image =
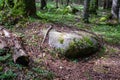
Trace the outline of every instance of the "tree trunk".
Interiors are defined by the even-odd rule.
[[[89,10],[90,0],[84,0],[84,10],[83,15],[83,19],[85,23],[89,23],[89,19],[88,21],[89,15]]]
[[[110,9],[112,5],[112,0],[104,0],[104,4],[103,8],[106,9]]]
[[[90,3],[90,9],[89,9],[91,14],[93,14],[97,15],[98,4],[98,0],[91,0]]]
[[[112,8],[111,12],[112,14],[112,18],[119,19],[119,18],[120,13],[119,15],[120,10],[119,12],[120,8],[119,10],[120,6],[120,0],[113,0],[112,4]]]
[[[67,2],[66,6],[68,6],[70,1],[71,0],[67,0]]]
[[[61,0],[61,4],[63,5],[64,3],[63,2],[65,1]]]
[[[100,8],[99,7],[99,2],[100,1],[96,0],[95,5],[96,9]]]
[[[55,0],[56,4],[56,8],[60,7],[58,6],[59,2],[59,0]]]
[[[23,15],[28,16],[32,16],[36,15],[36,9],[35,4],[35,0],[12,0],[14,1],[8,0],[10,1],[6,1],[8,2],[4,4],[8,5],[9,5],[9,4],[13,6],[12,8],[11,6],[12,12],[12,14],[15,15],[19,15],[17,16]],[[6,6],[8,7],[4,9],[9,9],[10,6]],[[13,2],[15,3],[12,3]]]
[[[24,0],[25,2],[25,11],[27,16],[35,16],[36,15],[36,11],[35,0]]]
[[[41,10],[43,10],[47,5],[46,0],[41,0]]]
[[[19,38],[15,37],[14,42],[14,47],[12,48],[13,50],[13,58],[14,62],[20,64],[24,65],[28,65],[29,61],[28,55],[26,53],[21,44],[22,44],[20,40],[19,42]]]

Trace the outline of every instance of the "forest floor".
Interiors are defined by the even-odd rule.
[[[46,13],[46,11],[40,11],[36,14],[43,18],[41,21],[36,19],[35,20],[31,18],[27,21],[22,20],[11,28],[10,30],[14,33],[21,37],[22,37],[24,47],[26,51],[30,57],[30,62],[29,66],[24,66],[17,64],[14,63],[12,59],[11,55],[9,52],[4,58],[0,56],[0,80],[120,80],[120,29],[120,25],[114,25],[110,24],[115,22],[111,22],[107,23],[105,19],[106,18],[105,14],[109,12],[103,12],[99,10],[98,15],[96,16],[90,16],[90,23],[88,24],[84,24],[81,19],[82,15],[82,10],[76,15],[68,13],[64,14],[63,13],[64,9],[61,13],[58,8],[58,10],[51,8],[52,12],[49,9]],[[49,27],[51,25],[56,29],[60,31],[66,30],[68,31],[72,29],[76,29],[78,30],[82,29],[84,30],[88,30],[97,34],[99,34],[103,37],[104,41],[104,48],[99,52],[95,54],[85,58],[81,58],[72,60],[69,60],[63,57],[59,57],[59,55],[50,49],[46,43],[46,42],[41,46],[43,47],[40,46],[43,39],[43,35],[41,37],[40,30],[45,27]],[[11,26],[6,27],[10,29]],[[47,37],[46,40],[47,42]]]
[[[38,74],[34,73],[35,72],[33,68],[33,73],[35,74],[32,74],[33,77],[29,76],[29,78],[28,77],[29,72],[30,74],[31,68],[24,68],[29,70],[25,71],[27,70],[23,70],[22,74],[18,75],[17,79],[20,80],[20,79],[25,80],[30,79],[33,80],[50,80],[48,79],[55,80],[119,80],[120,78],[120,45],[110,45],[106,43],[105,44],[105,49],[89,57],[88,57],[81,59],[81,58],[73,60],[69,60],[64,58],[60,58],[54,51],[50,52],[50,49],[47,47],[46,49],[46,43],[44,43],[43,47],[40,47],[43,37],[41,37],[40,32],[41,29],[46,27],[47,26],[51,25],[58,30],[67,30],[72,29],[72,28],[65,25],[57,24],[43,24],[38,22],[35,22],[31,23],[26,23],[26,27],[23,28],[19,27],[18,27],[12,31],[18,32],[17,33],[18,35],[22,35],[23,37],[25,49],[29,55],[31,59],[31,61],[29,67],[34,67],[36,66],[38,70],[37,70],[39,73],[39,69],[38,68],[42,69],[40,70],[44,69],[51,72],[52,73],[47,73],[47,75],[43,73]],[[41,74],[42,74],[42,76],[41,78],[40,75]],[[35,69],[36,71],[36,68]],[[44,77],[43,75],[44,74]]]

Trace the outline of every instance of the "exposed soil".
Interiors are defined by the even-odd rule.
[[[25,40],[24,46],[29,55],[32,60],[38,63],[44,62],[43,63],[47,70],[48,70],[52,71],[55,75],[54,80],[119,80],[120,78],[120,53],[119,46],[115,47],[110,46],[106,45],[107,48],[103,56],[101,52],[93,55],[89,57],[84,58],[82,59],[70,60],[63,58],[59,57],[54,51],[50,52],[51,51],[50,48],[46,48],[48,44],[44,43],[43,47],[40,46],[43,38],[40,33],[40,30],[46,26],[49,27],[50,24],[46,24],[46,25],[41,23],[35,22],[36,23],[31,23],[29,24],[25,27],[23,29],[18,27],[15,30],[16,32],[21,33],[24,35],[23,40]],[[69,31],[70,29],[74,29],[71,27],[67,27],[64,25],[55,24],[51,24],[53,27],[60,31]],[[112,49],[115,49],[115,51],[112,51]],[[102,56],[97,56],[101,54]],[[47,42],[47,37],[46,40]]]

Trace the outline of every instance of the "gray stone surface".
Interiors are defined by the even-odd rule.
[[[86,33],[82,31],[80,32],[81,31],[76,31],[72,32],[74,31],[68,32],[59,32],[55,30],[51,30],[48,35],[49,39],[48,42],[49,46],[56,49],[56,51],[58,51],[63,55],[67,57],[73,58],[82,56],[92,54],[90,53],[95,53],[98,49],[98,43],[96,39],[92,37],[96,37],[88,33]],[[45,30],[43,30],[43,33],[45,33]]]

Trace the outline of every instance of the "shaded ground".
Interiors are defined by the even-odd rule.
[[[26,51],[27,51],[30,56],[31,60],[33,60],[36,64],[37,62],[36,66],[40,66],[45,68],[42,69],[46,69],[54,73],[54,79],[51,80],[119,80],[120,78],[120,53],[119,46],[110,46],[106,45],[107,48],[106,48],[105,52],[100,53],[98,53],[89,57],[82,59],[71,60],[67,60],[64,58],[60,58],[54,51],[50,51],[49,47],[47,50],[46,45],[47,45],[45,42],[43,47],[40,47],[41,42],[43,38],[40,34],[40,29],[41,29],[46,26],[49,27],[49,25],[44,25],[37,22],[35,23],[27,24],[25,28],[24,26],[24,29],[18,27],[14,30],[16,31],[18,35],[23,36],[23,40],[25,40],[25,43],[24,43]],[[58,27],[57,23],[56,25],[52,25],[56,28],[58,28],[58,30],[68,30],[72,28],[68,28],[64,26],[66,25],[59,25]],[[30,66],[32,66],[32,62],[31,61]],[[22,77],[23,80],[26,77]],[[42,80],[46,80],[44,77]],[[62,29],[60,26],[63,26]],[[103,55],[102,53],[103,53],[105,54]],[[26,75],[25,72],[24,74]]]
[[[105,15],[109,14],[110,11],[109,11],[105,13],[105,11],[99,10],[97,18],[96,17],[92,15],[90,18],[90,24],[85,24],[81,21],[82,15],[83,6],[79,6],[80,10],[79,14],[78,15],[70,14],[66,13],[65,15],[61,14],[62,12],[52,8],[48,9],[50,11],[38,11],[37,13],[41,18],[46,19],[41,21],[45,22],[62,23],[69,25],[74,25],[82,29],[84,28],[85,29],[90,30],[99,34],[105,35],[104,36],[104,38],[107,43],[107,45],[105,45],[106,49],[107,50],[98,53],[89,57],[81,59],[81,58],[73,60],[68,60],[64,58],[59,57],[55,52],[50,50],[50,48],[45,48],[48,47],[46,43],[44,43],[43,47],[40,46],[43,39],[43,37],[40,33],[40,29],[41,29],[46,26],[49,27],[49,24],[46,25],[38,22],[34,21],[34,19],[30,18],[32,22],[29,22],[25,24],[23,23],[27,21],[22,20],[22,21],[12,28],[12,31],[19,35],[23,37],[24,45],[25,48],[30,57],[30,63],[28,67],[26,67],[16,64],[13,63],[12,56],[10,55],[11,56],[7,60],[1,61],[1,57],[0,60],[0,79],[7,80],[119,80],[120,78],[120,41],[120,26],[110,26],[108,25],[112,25],[113,22],[105,21],[100,21],[101,18],[105,18]],[[60,31],[68,31],[74,27],[69,27],[65,25],[57,24],[50,24],[55,28]],[[9,23],[10,20],[11,23],[11,20],[6,19],[9,22],[4,21],[6,24],[7,22],[6,26],[8,25],[8,28],[10,28]],[[115,45],[112,44],[115,43]],[[110,23],[105,23],[108,22]],[[47,37],[46,40],[47,42]]]

